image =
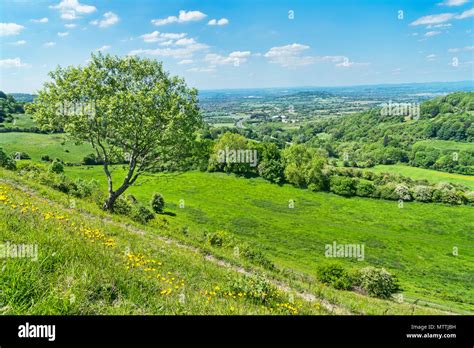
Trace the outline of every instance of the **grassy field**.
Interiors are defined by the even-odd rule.
[[[14,114],[14,117],[15,121],[13,122],[5,122],[1,123],[6,127],[4,128],[11,128],[15,127],[22,128],[30,128],[36,126],[36,124],[31,115],[27,114]]]
[[[93,149],[87,144],[76,145],[71,141],[66,140],[64,134],[51,134],[21,133],[23,132],[14,133],[0,133],[0,148],[3,148],[7,153],[20,152],[26,152],[34,161],[40,161],[42,155],[49,155],[51,159],[58,158],[66,162],[76,163],[80,163],[86,154],[93,153]]]
[[[464,143],[452,141],[438,140],[425,140],[414,143],[414,146],[421,145],[429,146],[430,147],[444,151],[445,150],[451,151],[462,150],[466,150],[474,151],[474,144],[472,143]]]
[[[474,311],[474,289],[470,285],[474,281],[472,271],[474,267],[474,242],[471,234],[474,229],[474,208],[466,206],[448,206],[437,204],[406,203],[403,209],[398,208],[397,202],[359,198],[349,199],[326,193],[315,193],[285,185],[281,187],[269,183],[261,179],[246,179],[219,173],[190,172],[179,175],[156,175],[143,177],[138,186],[132,188],[128,191],[146,204],[154,191],[164,194],[169,213],[177,215],[168,217],[172,222],[188,228],[192,231],[213,231],[224,230],[239,238],[259,247],[276,265],[314,277],[318,265],[332,260],[324,256],[325,245],[333,243],[365,244],[365,260],[346,259],[338,261],[357,268],[369,265],[384,267],[399,276],[406,298],[421,299],[450,307]],[[67,174],[72,177],[97,178],[105,188],[105,178],[100,167],[67,168]],[[459,255],[453,256],[453,247],[458,247]],[[121,169],[114,170],[114,176],[122,175]],[[289,200],[294,200],[295,208],[289,208]],[[179,200],[184,200],[184,208],[179,208]]]
[[[474,176],[463,175],[461,174],[449,173],[426,169],[414,167],[403,165],[379,165],[369,168],[363,170],[379,173],[394,173],[403,175],[418,180],[426,179],[427,180],[434,183],[441,182],[447,182],[456,183],[464,185],[468,187],[472,190],[474,190]]]

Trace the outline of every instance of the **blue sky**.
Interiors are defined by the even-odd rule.
[[[173,74],[183,76],[190,86],[205,89],[306,86],[333,86],[365,84],[473,80],[474,54],[473,31],[474,11],[473,0],[416,0],[398,1],[378,0],[227,0],[223,1],[129,0],[102,1],[88,0],[2,0],[0,6],[0,89],[9,92],[35,92],[47,79],[47,73],[56,66],[86,64],[91,52],[99,50],[105,53],[121,55],[134,54],[163,61],[165,68]]]

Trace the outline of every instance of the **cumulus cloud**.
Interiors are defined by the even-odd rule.
[[[154,32],[141,35],[140,38],[142,38],[144,42],[151,43],[157,42],[161,42],[167,40],[175,40],[183,38],[188,34],[184,33],[161,33],[158,31],[154,31]]]
[[[59,4],[54,6],[50,6],[50,8],[58,10],[62,19],[69,20],[73,20],[81,17],[79,15],[85,14],[89,14],[94,12],[97,10],[95,6],[82,4],[77,0],[62,0]]]
[[[424,25],[433,25],[443,23],[453,19],[457,19],[459,20],[467,18],[474,16],[474,7],[461,13],[457,15],[454,13],[445,13],[433,15],[424,16],[419,18],[410,24],[411,26]]]
[[[78,25],[71,23],[69,24],[65,24],[65,27],[68,28],[74,28]]]
[[[211,66],[231,64],[237,67],[241,64],[246,62],[248,57],[251,55],[251,51],[235,51],[226,56],[215,54],[207,54],[205,57],[205,61],[211,64]]]
[[[469,18],[474,16],[474,8],[467,10],[463,12],[459,15],[454,18],[458,19],[462,19]]]
[[[295,43],[289,45],[283,46],[272,47],[269,51],[264,54],[264,57],[268,58],[271,63],[277,64],[283,67],[292,67],[303,66],[307,65],[312,64],[316,61],[315,57],[309,56],[304,56],[301,54],[309,48],[309,46]]]
[[[0,36],[11,36],[20,34],[21,30],[23,30],[25,27],[21,25],[14,23],[0,23]]]
[[[90,24],[99,26],[99,27],[103,28],[111,26],[115,24],[120,20],[118,16],[115,13],[111,12],[106,12],[101,20],[94,20],[90,22]]]
[[[46,17],[39,19],[31,19],[31,22],[36,23],[48,23],[49,19]]]
[[[44,45],[44,47],[52,47],[56,45],[56,43],[54,42],[46,42]]]
[[[3,68],[19,68],[27,67],[31,66],[27,64],[21,62],[21,58],[17,57],[18,58],[13,58],[0,60],[0,67]]]
[[[211,19],[208,23],[208,25],[215,26],[221,26],[229,24],[229,20],[225,18],[222,18],[218,20],[216,19]]]
[[[199,11],[190,11],[180,10],[178,16],[170,16],[166,18],[162,19],[154,19],[150,22],[157,26],[165,25],[173,23],[184,23],[188,22],[199,21],[205,18],[207,15]]]

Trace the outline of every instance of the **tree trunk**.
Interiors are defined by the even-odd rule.
[[[110,193],[109,196],[104,203],[103,208],[105,210],[109,211],[113,211],[113,207],[115,202],[119,196],[114,192],[112,193]]]

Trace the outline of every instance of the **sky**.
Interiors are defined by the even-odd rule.
[[[172,74],[184,77],[189,86],[204,89],[251,88],[313,86],[341,86],[371,84],[472,80],[474,76],[474,0],[205,0],[98,0],[0,0],[0,91],[34,93],[48,80],[48,72],[58,66],[85,65],[93,52],[102,52],[120,56],[137,55],[162,61],[166,70]]]

